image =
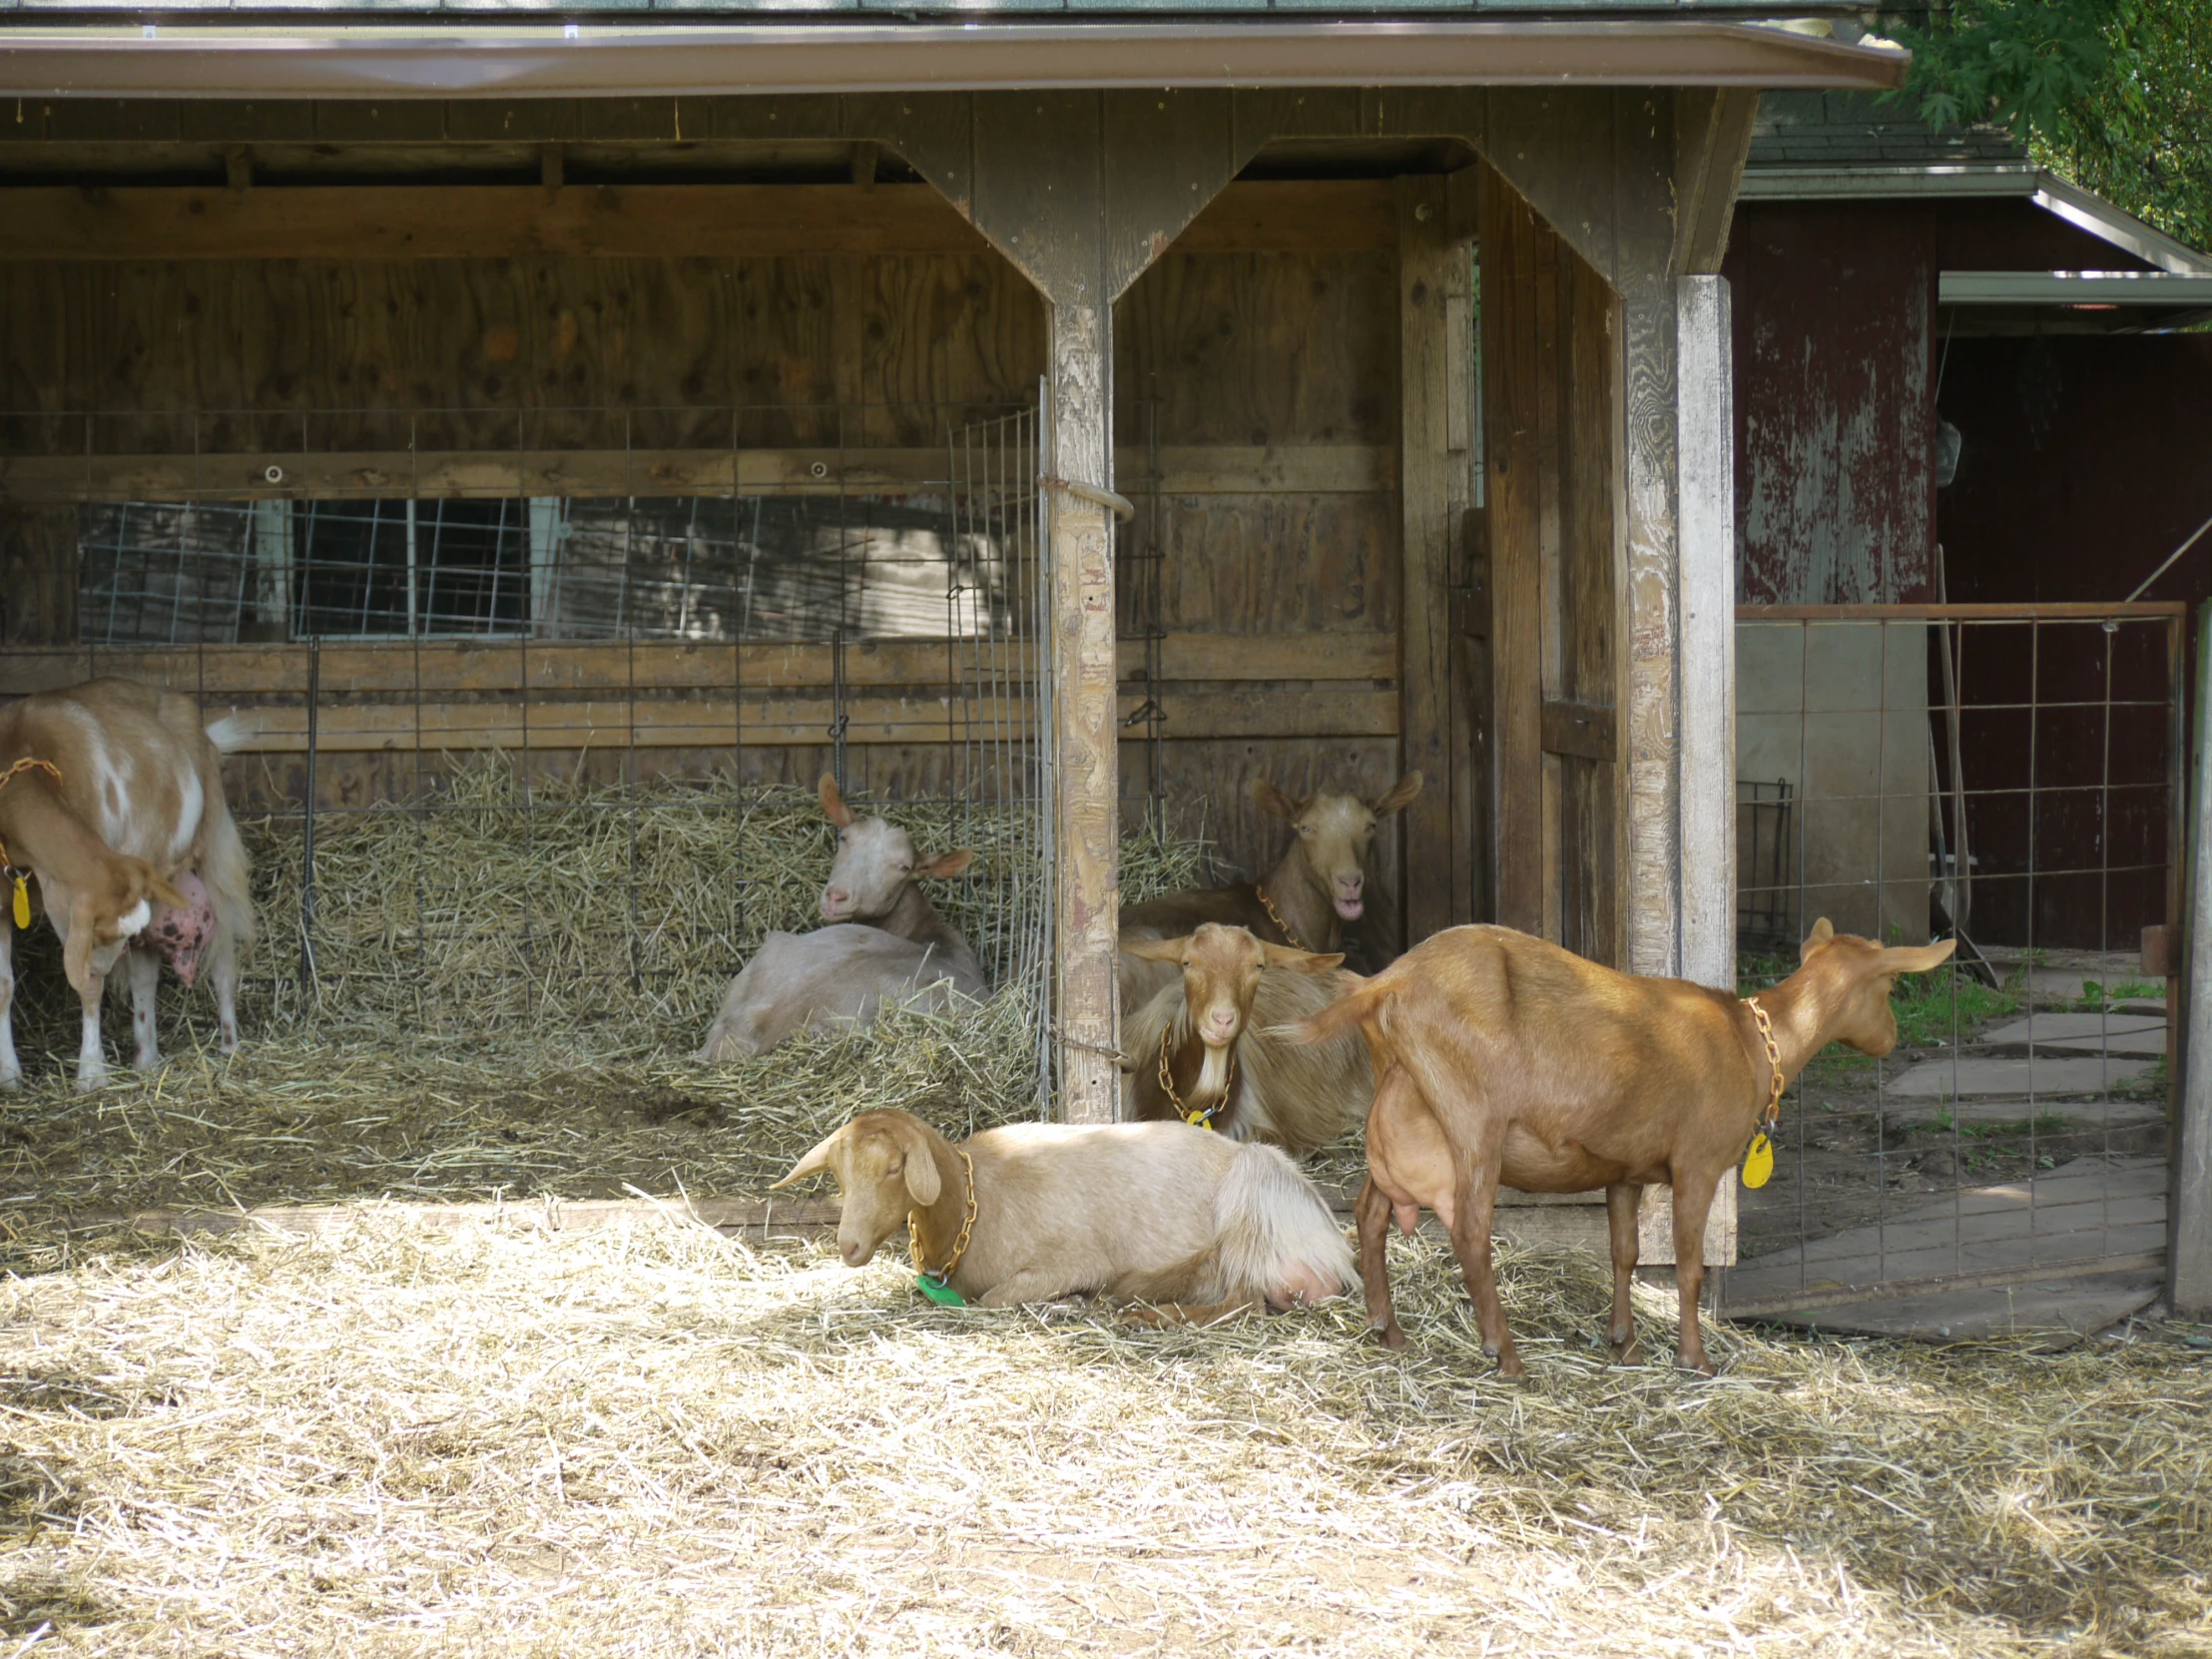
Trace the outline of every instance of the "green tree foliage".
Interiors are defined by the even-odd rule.
[[[1883,31],[1917,54],[1905,99],[1938,126],[1990,120],[2010,129],[2041,163],[2199,249],[2212,248],[2212,0],[1952,0],[1946,5],[1886,17]]]

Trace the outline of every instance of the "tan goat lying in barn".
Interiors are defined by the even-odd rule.
[[[1279,1309],[1346,1293],[1354,1283],[1351,1252],[1329,1209],[1282,1152],[1172,1123],[1075,1127],[1026,1123],[983,1131],[958,1147],[903,1111],[864,1112],[810,1151],[777,1187],[829,1170],[841,1190],[838,1247],[847,1267],[862,1267],[888,1238],[905,1229],[916,1271],[967,1301],[997,1308],[1090,1293],[1157,1305],[1172,1317],[1201,1323],[1260,1306]]]
[[[1420,795],[1423,776],[1414,770],[1370,804],[1356,795],[1319,794],[1299,804],[1264,780],[1255,780],[1251,792],[1261,809],[1289,823],[1296,832],[1289,849],[1261,882],[1182,890],[1121,908],[1118,933],[1123,942],[1181,938],[1208,922],[1246,927],[1262,940],[1323,953],[1339,951],[1347,923],[1361,919],[1367,908],[1367,863],[1379,821],[1403,809]],[[1172,966],[1125,953],[1117,973],[1123,1009],[1140,1008],[1175,978]]]
[[[204,967],[216,993],[222,1051],[238,1047],[236,995],[242,957],[254,930],[247,855],[226,803],[220,753],[243,742],[247,727],[235,717],[204,729],[194,700],[119,680],[99,680],[26,698],[0,711],[0,770],[29,761],[0,791],[0,840],[16,870],[34,873],[41,904],[64,946],[64,969],[84,1008],[76,1086],[89,1091],[107,1080],[100,1025],[106,975],[122,960],[133,996],[134,1065],[143,1070],[159,1063],[155,997],[164,958],[189,988]],[[0,902],[0,1088],[15,1089],[21,1076],[12,1027],[14,915]]]
[[[1131,1057],[1122,1085],[1129,1118],[1195,1122],[1236,1139],[1264,1140],[1302,1157],[1351,1130],[1374,1097],[1367,1045],[1350,1031],[1319,1045],[1299,1044],[1277,1028],[1316,1014],[1360,980],[1338,970],[1342,955],[1309,953],[1261,941],[1246,928],[1207,923],[1183,939],[1123,942],[1127,954],[1181,967],[1181,983],[1168,985],[1126,1019],[1123,1041]]]
[[[842,800],[832,777],[825,774],[818,789],[825,812],[839,829],[838,849],[819,907],[829,925],[804,935],[773,931],[731,985],[698,1057],[713,1063],[769,1052],[802,1028],[837,1021],[870,1022],[885,1005],[940,1010],[954,993],[978,999],[987,993],[984,975],[964,936],[935,912],[917,883],[922,877],[956,877],[973,861],[968,848],[923,857],[908,832],[877,817],[857,818]]]
[[[1368,1039],[1378,1084],[1367,1130],[1370,1176],[1358,1200],[1360,1258],[1371,1326],[1390,1348],[1405,1346],[1390,1300],[1382,1242],[1391,1215],[1408,1234],[1426,1207],[1444,1223],[1474,1303],[1484,1348],[1507,1378],[1522,1375],[1490,1268],[1490,1230],[1497,1185],[1533,1192],[1606,1191],[1615,1286],[1608,1335],[1616,1360],[1635,1357],[1629,1288],[1638,1253],[1636,1214],[1645,1185],[1671,1183],[1680,1311],[1678,1365],[1710,1375],[1698,1320],[1703,1238],[1711,1203],[1789,1080],[1832,1039],[1879,1058],[1894,1049],[1898,1033],[1889,993],[1899,974],[1930,971],[1950,957],[1955,941],[1894,949],[1834,931],[1824,917],[1803,943],[1799,972],[1751,1000],[1679,979],[1625,976],[1536,938],[1497,926],[1461,926],[1435,934],[1298,1030],[1306,1040],[1323,1040],[1358,1026]]]

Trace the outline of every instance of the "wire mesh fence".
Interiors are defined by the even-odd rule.
[[[972,941],[994,989],[1028,998],[1043,1092],[1050,929],[1049,759],[1036,696],[1050,639],[1035,407],[943,410],[935,447],[871,445],[868,409],[812,421],[856,440],[810,449],[668,456],[412,455],[369,490],[352,470],[287,456],[255,474],[207,455],[134,456],[117,479],[157,487],[80,506],[80,647],[11,657],[11,692],[112,673],[197,693],[210,719],[237,709],[255,728],[237,808],[256,851],[264,944],[248,990],[268,1018],[456,1043],[551,1028],[612,1048],[697,1040],[727,979],[771,928],[811,928],[834,836],[810,795],[820,773],[912,830],[926,850],[972,844],[979,857],[931,897]],[[650,474],[652,493],[618,487]]]
[[[2142,933],[2177,914],[2181,801],[2181,606],[1976,606],[1745,607],[1738,628],[1738,830],[1740,989],[1750,995],[1798,966],[1796,943],[1817,919],[1891,945],[1957,937],[1951,964],[1896,983],[1899,1048],[1880,1060],[1834,1044],[1809,1064],[1786,1099],[1773,1182],[1740,1195],[1740,1259],[1719,1293],[1731,1312],[1787,1312],[1944,1286],[2040,1283],[2149,1264],[2164,1252],[2164,1169],[2173,1049],[2166,982],[2143,976]]]

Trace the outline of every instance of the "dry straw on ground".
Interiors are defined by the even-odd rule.
[[[1719,1381],[1607,1367],[1590,1347],[1606,1297],[1595,1261],[1506,1252],[1503,1279],[1532,1379],[1502,1385],[1479,1359],[1445,1252],[1425,1237],[1392,1246],[1414,1351],[1391,1357],[1361,1344],[1350,1304],[1198,1332],[1127,1328],[1094,1309],[991,1313],[930,1308],[888,1262],[856,1275],[812,1251],[754,1253],[675,1217],[575,1235],[509,1225],[435,1231],[369,1207],[344,1232],[302,1242],[247,1233],[189,1248],[124,1241],[49,1257],[0,1293],[0,1631],[45,1650],[107,1655],[263,1655],[1116,1654],[2202,1654],[2212,1640],[2212,1356],[2168,1341],[2038,1354],[2026,1342],[1930,1349],[1715,1333]],[[1660,1297],[1642,1307],[1650,1347],[1671,1350]]]
[[[1036,1002],[1029,987],[1007,984],[989,1002],[940,1015],[895,1012],[870,1030],[814,1032],[760,1061],[705,1067],[690,1059],[730,976],[771,928],[811,928],[834,839],[811,795],[661,782],[633,793],[522,786],[497,762],[460,769],[433,814],[388,807],[318,819],[312,979],[301,974],[301,837],[296,820],[251,821],[264,932],[245,995],[246,1044],[232,1060],[209,1053],[210,1002],[163,984],[168,1065],[82,1098],[68,1085],[77,1025],[49,933],[37,930],[24,953],[29,1006],[19,1034],[30,1086],[0,1114],[0,1185],[21,1217],[383,1197],[430,1200],[757,1192],[815,1140],[861,1108],[902,1106],[957,1134],[1035,1112]],[[994,970],[1012,953],[1005,922],[1036,887],[1012,814],[957,803],[886,808],[925,847],[976,846],[972,877],[930,889]],[[1135,837],[1124,843],[1123,882],[1135,897],[1195,880],[1204,843]],[[123,996],[111,996],[110,1049],[125,1053]]]

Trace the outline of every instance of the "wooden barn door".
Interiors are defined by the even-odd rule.
[[[1625,966],[1619,875],[1624,863],[1621,777],[1622,547],[1620,312],[1614,291],[1489,167],[1482,168],[1479,223],[1479,322],[1486,457],[1487,675],[1494,920],[1555,940],[1600,963]]]

